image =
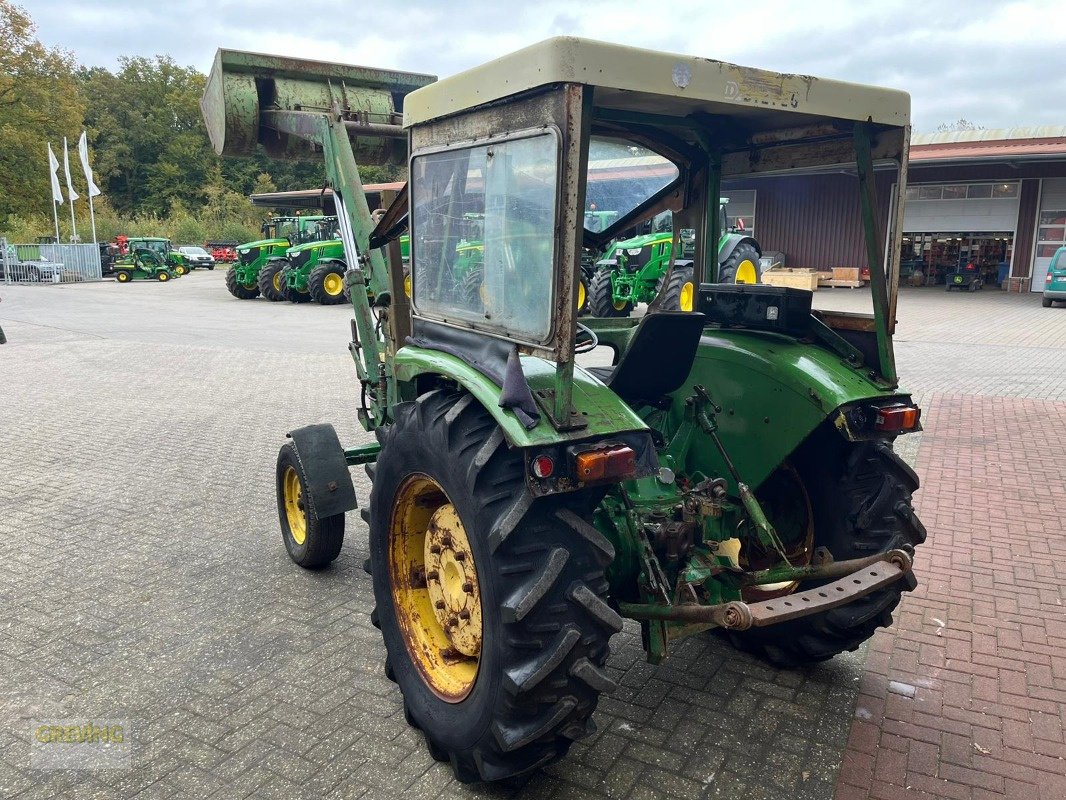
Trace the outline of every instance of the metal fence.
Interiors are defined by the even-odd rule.
[[[11,243],[0,237],[0,279],[5,283],[69,283],[102,280],[102,267],[100,245],[91,243],[79,244],[25,244]]]

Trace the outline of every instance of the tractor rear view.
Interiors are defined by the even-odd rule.
[[[648,660],[658,664],[682,638],[713,628],[779,666],[807,665],[855,648],[891,619],[903,593],[915,587],[911,556],[926,534],[911,505],[918,478],[891,448],[896,437],[920,429],[920,411],[897,380],[892,344],[909,122],[909,96],[897,92],[571,38],[552,39],[439,82],[428,76],[219,50],[201,105],[213,143],[222,155],[244,155],[260,144],[276,156],[321,150],[335,198],[354,318],[349,346],[361,388],[357,417],[374,441],[345,448],[328,423],[294,429],[278,454],[275,482],[282,541],[295,564],[322,569],[341,552],[347,512],[358,507],[349,468],[363,465],[374,483],[361,514],[369,526],[369,561],[387,676],[398,684],[407,720],[463,782],[502,780],[530,772],[565,755],[573,741],[589,733],[598,698],[616,685],[607,666],[610,638],[629,619],[640,625]],[[811,292],[721,282],[721,180],[788,171],[853,173],[871,273],[873,315],[811,314]],[[645,317],[577,320],[582,256],[666,210],[696,237],[688,265],[674,245],[667,280],[691,268],[693,311],[649,310]],[[358,163],[410,163],[409,187],[376,224],[365,201]],[[873,185],[873,162],[896,169],[887,271]],[[460,250],[472,214],[481,222],[477,267]],[[601,345],[616,354],[611,367],[583,368],[576,356]],[[410,229],[411,296],[406,293],[399,235]],[[617,215],[587,223],[590,196]]]

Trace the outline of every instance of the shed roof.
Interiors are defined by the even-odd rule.
[[[912,162],[948,162],[955,161],[1031,159],[1053,159],[1066,158],[1066,125],[983,130],[943,132],[930,134],[914,134],[911,139],[910,158]]]

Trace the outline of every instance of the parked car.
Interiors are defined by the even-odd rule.
[[[1043,307],[1051,307],[1055,301],[1066,302],[1066,246],[1058,248],[1048,268],[1042,300]]]
[[[201,268],[206,268],[209,270],[213,270],[215,266],[215,258],[202,247],[188,245],[177,247],[178,252],[185,256],[190,269]]]

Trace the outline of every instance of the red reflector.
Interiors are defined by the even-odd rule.
[[[877,409],[877,415],[875,425],[875,430],[889,432],[899,432],[912,430],[917,427],[920,417],[920,409],[915,406],[895,406]]]
[[[554,471],[554,462],[548,455],[539,455],[534,458],[531,465],[532,471],[535,477],[542,479],[550,477]]]
[[[634,450],[627,446],[617,446],[584,452],[577,455],[575,459],[575,467],[578,480],[585,482],[623,478],[636,473],[636,458]]]

